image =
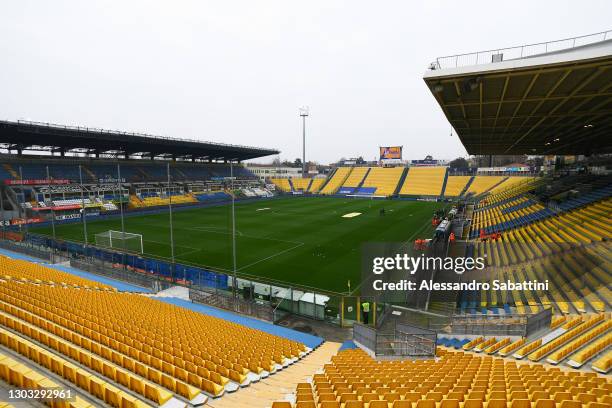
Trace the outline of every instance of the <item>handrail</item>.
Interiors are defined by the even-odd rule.
[[[429,65],[430,70],[435,70],[451,68],[455,68],[463,66],[485,64],[499,62],[510,59],[522,59],[549,52],[570,49],[577,47],[607,40],[608,38],[612,38],[612,30],[608,30],[597,33],[579,36],[544,42],[528,44],[517,46],[493,49],[475,52],[451,55],[436,58],[436,61]],[[566,43],[571,41],[571,44],[557,48],[552,46],[556,44]],[[590,39],[587,41],[579,41],[584,39]],[[492,57],[499,56],[494,60]],[[510,57],[505,56],[510,53]]]

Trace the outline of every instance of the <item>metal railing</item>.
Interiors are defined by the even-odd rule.
[[[232,280],[227,271],[184,262],[172,263],[167,258],[124,252],[114,248],[103,248],[74,241],[56,240],[46,235],[27,234],[22,242],[0,239],[0,248],[18,252],[48,261],[69,260],[73,267],[93,273],[151,289],[156,292],[175,285],[186,286],[193,290],[191,294],[198,297],[194,291],[202,291],[200,298],[192,300],[273,322],[278,322],[289,315],[305,316],[337,325],[342,325],[340,318],[343,294],[289,283],[254,275],[239,273],[237,292],[239,298],[232,298]],[[247,299],[242,297],[248,288],[253,288]]]
[[[602,32],[558,40],[503,48],[439,57],[430,66],[430,70],[436,70],[501,62],[505,60],[512,60],[528,58],[541,54],[560,51],[603,41],[612,38],[612,30],[608,30]]]
[[[392,332],[382,332],[372,327],[364,325],[360,323],[355,323],[353,327],[353,340],[361,346],[367,349],[376,356],[387,357],[431,357],[435,356],[437,337],[437,332],[412,325],[402,323],[396,324]]]
[[[249,301],[239,298],[232,297],[229,293],[225,294],[218,292],[209,291],[204,288],[195,289],[190,287],[189,292],[189,297],[194,302],[200,303],[235,312],[244,315],[246,315],[271,322],[275,322],[275,315],[274,310],[271,305],[254,301]]]
[[[517,336],[525,337],[545,327],[550,327],[550,323],[552,318],[552,309],[545,309],[535,314],[520,314],[486,315],[479,314],[471,315],[456,315],[452,317],[450,328],[451,334],[480,335],[494,335]]]
[[[18,243],[4,240],[0,240],[0,248],[19,253],[44,260],[49,262],[52,258],[52,252],[48,250],[41,249],[34,247],[29,247],[25,244]]]

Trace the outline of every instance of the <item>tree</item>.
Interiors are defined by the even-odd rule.
[[[293,166],[296,167],[301,167],[302,165],[302,160],[300,158],[296,158],[294,161]]]
[[[469,164],[465,158],[461,157],[460,157],[453,160],[449,163],[449,167],[451,170],[458,171],[465,171],[469,169]]]

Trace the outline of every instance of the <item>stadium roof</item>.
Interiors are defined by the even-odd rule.
[[[423,78],[470,155],[515,154],[587,154],[612,152],[611,134],[612,130],[612,31],[551,42],[437,58]]]
[[[280,153],[278,150],[174,138],[85,127],[74,127],[45,123],[20,121],[16,122],[0,121],[0,144],[3,148],[20,151],[25,150],[57,152],[84,151],[97,154],[105,154],[126,155],[138,157],[156,157],[160,156],[193,159],[232,161],[241,161]]]

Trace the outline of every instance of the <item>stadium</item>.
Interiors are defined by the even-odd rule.
[[[427,408],[602,408],[612,406],[612,224],[612,97],[612,33],[608,31],[583,37],[437,58],[429,66],[423,61],[423,83],[469,155],[481,164],[460,170],[434,158],[406,161],[403,146],[380,146],[377,161],[346,160],[319,172],[308,172],[305,159],[287,177],[274,165],[257,172],[250,162],[280,155],[279,149],[24,120],[0,120],[0,238],[0,406],[103,407]],[[503,156],[539,158],[537,162],[495,165],[495,159]]]

